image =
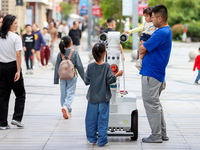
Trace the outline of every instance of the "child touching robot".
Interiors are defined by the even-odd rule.
[[[144,43],[143,42],[147,41],[151,36],[156,29],[153,24],[151,19],[152,13],[152,7],[150,7],[146,8],[143,12],[143,14],[145,18],[145,22],[143,24],[136,28],[125,32],[125,33],[130,34],[142,31],[142,34],[140,38],[140,45]],[[142,67],[142,60],[145,54],[146,53],[144,53],[139,56],[139,52],[138,54],[136,63],[136,67],[139,71]]]
[[[86,133],[87,139],[89,144],[93,145],[97,144],[98,146],[104,146],[108,145],[107,138],[108,125],[109,115],[109,110],[111,95],[110,84],[116,82],[116,77],[121,76],[122,76],[123,72],[122,70],[118,72],[114,75],[109,64],[105,62],[103,62],[104,57],[106,53],[106,48],[104,44],[102,43],[98,43],[93,46],[92,50],[92,54],[95,60],[96,61],[88,65],[87,70],[85,76],[85,84],[90,86],[88,90],[87,97],[88,103],[85,121],[86,127]],[[96,134],[98,131],[98,138],[97,138]],[[97,139],[98,139],[98,143],[97,143]]]

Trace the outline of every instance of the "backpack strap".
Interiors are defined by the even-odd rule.
[[[69,56],[66,55],[65,57],[65,55],[64,55],[61,53],[62,58],[64,61],[66,56],[68,57],[69,61],[70,60],[72,55],[74,51],[73,48],[70,52]]]
[[[73,49],[72,49],[68,57],[69,61],[70,60],[72,55],[74,51]]]

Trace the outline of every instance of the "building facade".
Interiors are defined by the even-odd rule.
[[[22,5],[17,5],[16,2],[18,1],[14,0],[0,0],[1,1],[0,4],[1,5],[0,10],[0,14],[3,14],[4,16],[8,14],[11,14],[16,16],[18,21],[18,28],[17,32],[20,33],[21,33],[21,32],[23,29],[25,25],[26,16],[24,15],[26,10],[26,5],[25,1]]]

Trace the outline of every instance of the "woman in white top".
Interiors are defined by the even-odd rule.
[[[23,50],[21,37],[15,33],[17,30],[18,25],[17,22],[16,17],[12,15],[7,15],[3,18],[3,22],[0,31],[0,129],[9,129],[10,127],[8,123],[7,119],[8,113],[9,100],[11,92],[12,89],[16,97],[15,101],[15,105],[14,112],[11,124],[15,125],[18,127],[24,127],[21,123],[22,118],[23,116],[25,101],[25,94],[24,83],[21,70],[21,51]]]

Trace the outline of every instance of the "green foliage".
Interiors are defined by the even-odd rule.
[[[149,4],[149,6],[154,6],[160,4],[162,4],[166,6],[168,10],[168,14],[169,18],[168,19],[168,23],[171,27],[176,24],[186,24],[188,25],[188,29],[187,36],[190,37],[196,37],[200,38],[200,22],[198,23],[194,23],[200,20],[200,0],[158,0],[148,0]],[[173,35],[173,38],[180,37],[181,37],[182,33],[182,28],[176,28]]]
[[[181,39],[182,33],[183,35],[183,31],[184,25],[182,24],[177,24],[173,25],[171,29],[172,33],[172,37],[174,40]]]
[[[123,48],[126,49],[132,49],[132,36],[129,36],[129,40],[126,42],[122,43]]]
[[[73,11],[73,5],[68,3],[69,2],[61,2],[60,5],[62,8],[61,14],[62,13],[63,14],[65,19],[67,19],[68,18],[70,13],[73,13],[74,9]]]
[[[181,23],[184,24],[188,22],[192,22],[190,21],[195,20],[197,21],[200,20],[200,10],[199,12],[200,6],[200,0],[158,0],[149,0],[149,6],[154,6],[160,4],[162,4],[166,6],[168,10],[169,19],[168,20],[169,25],[172,26],[175,24]]]
[[[192,22],[187,24],[188,25],[187,36],[190,37],[195,37],[200,39],[200,26],[197,24],[200,24],[200,21],[199,23],[195,22]]]
[[[117,25],[116,23],[116,30],[122,32],[123,32],[123,28],[124,26],[123,19],[124,21],[126,17],[123,17],[122,14],[122,0],[101,0],[101,4],[100,5],[102,10],[103,18],[107,20],[107,18],[114,17],[116,21]]]
[[[105,29],[106,27],[107,19],[103,18],[100,18],[99,21],[100,25]]]

